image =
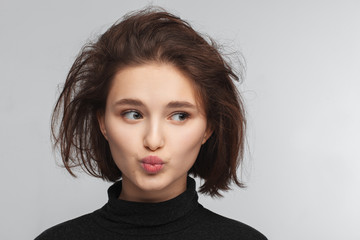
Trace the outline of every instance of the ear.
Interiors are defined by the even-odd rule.
[[[97,119],[99,124],[100,131],[101,131],[106,140],[108,140],[107,134],[105,126],[105,114],[103,112],[99,111],[98,111],[96,115],[97,115]]]
[[[202,145],[206,143],[206,141],[210,138],[213,133],[213,129],[212,129],[209,127],[208,127],[205,132],[202,143]]]

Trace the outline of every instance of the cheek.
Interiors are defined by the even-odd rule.
[[[134,154],[135,150],[139,145],[139,141],[136,131],[133,127],[126,126],[115,121],[110,120],[107,124],[107,134],[111,152],[113,156],[115,162],[119,162],[121,158],[122,159],[130,157]]]
[[[178,154],[186,155],[192,158],[196,158],[200,149],[204,135],[206,125],[201,122],[196,122],[196,123],[186,127],[179,129],[172,137],[174,144],[176,146]]]

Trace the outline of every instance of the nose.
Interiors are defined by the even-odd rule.
[[[160,121],[158,121],[152,120],[154,121],[150,121],[149,124],[147,124],[144,137],[144,147],[152,151],[155,151],[163,147],[164,145],[164,137],[162,132],[161,125]]]

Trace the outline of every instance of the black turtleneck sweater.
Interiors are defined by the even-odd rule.
[[[113,184],[108,190],[109,201],[102,208],[91,213],[57,225],[45,231],[34,240],[113,240],[161,240],[165,239],[178,240],[197,239],[216,240],[220,239],[229,240],[266,240],[266,237],[256,230],[240,222],[223,217],[206,209],[198,203],[198,197],[195,188],[195,182],[192,178],[188,178],[187,183],[187,190],[175,198],[164,202],[156,203],[149,203],[131,202],[118,199],[122,186],[121,181]]]

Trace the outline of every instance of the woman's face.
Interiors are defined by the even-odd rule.
[[[107,99],[105,114],[99,117],[99,123],[102,132],[109,144],[114,161],[122,173],[123,187],[120,198],[131,201],[141,201],[156,202],[168,200],[182,193],[186,188],[187,173],[195,162],[201,146],[210,137],[211,133],[207,128],[207,122],[203,107],[196,101],[196,94],[191,80],[175,67],[169,64],[159,64],[153,63],[122,69],[116,74],[111,85]]]

